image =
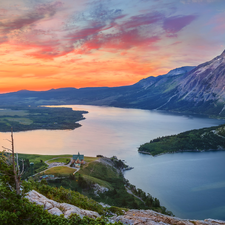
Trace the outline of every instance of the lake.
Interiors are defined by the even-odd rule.
[[[125,172],[125,177],[133,184],[159,199],[162,205],[179,217],[193,219],[200,219],[211,218],[225,220],[225,152],[221,151],[213,152],[192,152],[169,154],[153,157],[149,155],[139,154],[137,150],[140,145],[157,137],[175,134],[192,129],[214,126],[225,123],[225,121],[200,117],[175,114],[159,111],[155,111],[135,109],[126,109],[110,107],[104,107],[79,105],[69,106],[75,109],[90,111],[84,115],[86,119],[79,122],[83,126],[74,130],[38,130],[14,133],[15,145],[16,151],[20,153],[41,154],[75,154],[79,151],[82,154],[95,157],[98,153],[108,157],[115,155],[119,158],[126,160],[129,166],[134,166],[133,170]],[[10,143],[6,139],[10,139],[10,133],[0,133],[1,144],[6,147],[10,147]]]

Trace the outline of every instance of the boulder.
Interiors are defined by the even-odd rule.
[[[85,216],[96,219],[94,218],[100,217],[100,215],[96,212],[88,210],[81,209],[78,207],[70,204],[64,203],[59,203],[53,200],[47,198],[43,195],[34,190],[32,190],[26,194],[26,198],[31,202],[35,203],[44,207],[44,209],[48,210],[48,212],[54,215],[58,215],[65,214],[63,215],[67,218],[72,214],[77,214],[82,218]]]
[[[61,210],[58,208],[55,207],[47,211],[50,213],[54,215],[56,215],[61,216],[59,215],[63,214]]]
[[[49,210],[53,208],[53,205],[47,201],[46,201],[44,205],[44,209],[47,210]]]
[[[168,216],[151,210],[132,210],[134,209],[127,211],[124,215],[111,217],[110,222],[116,222],[120,221],[124,224],[135,225],[194,225],[225,225],[225,221],[215,220],[210,219],[202,220],[194,220],[182,219],[175,217]]]

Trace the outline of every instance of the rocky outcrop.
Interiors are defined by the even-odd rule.
[[[127,225],[185,225],[225,225],[225,221],[215,220],[211,219],[201,220],[194,220],[182,219],[175,217],[168,216],[151,210],[130,210],[119,216],[115,215],[109,219],[109,222],[117,222],[119,221]],[[96,218],[101,216],[96,212],[88,210],[84,210],[72,205],[65,203],[59,203],[55,201],[49,199],[44,196],[33,190],[27,193],[26,197],[29,201],[37,204],[43,206],[46,211],[47,209],[49,213],[59,216],[63,214],[67,218],[72,214],[78,214],[82,219],[85,215],[91,218]]]
[[[82,218],[85,216],[92,218],[96,218],[101,216],[96,212],[88,210],[81,209],[73,205],[65,203],[59,203],[53,200],[51,200],[47,198],[43,195],[34,190],[32,190],[26,194],[26,198],[31,202],[35,203],[44,207],[45,210],[48,210],[48,212],[54,215],[58,215],[58,216],[62,214],[67,218],[72,214],[77,214]]]
[[[94,184],[94,194],[97,196],[99,196],[100,193],[103,193],[109,191],[109,189],[105,187],[101,186],[98,184]]]
[[[111,218],[111,221],[120,221],[124,224],[135,225],[182,225],[225,225],[225,221],[213,220],[214,219],[198,220],[190,220],[182,219],[175,217],[167,216],[157,212],[150,210],[129,210],[123,215],[119,216],[115,216]]]

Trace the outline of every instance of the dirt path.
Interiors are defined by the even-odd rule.
[[[140,200],[145,204],[145,202],[139,197],[134,194],[133,193],[131,190],[126,187],[127,192],[132,195],[134,196]]]
[[[56,163],[57,163],[59,162],[48,163],[48,161],[49,161],[60,158],[70,158],[68,157],[56,157],[45,161],[45,163],[50,167],[54,167],[49,165]],[[72,161],[72,157],[70,161],[67,165],[64,164],[66,163],[60,163],[62,164],[56,166],[67,166],[70,167]]]
[[[45,162],[48,166],[48,168],[33,175],[31,176],[36,176],[36,175],[44,172],[48,170],[53,167],[57,167],[61,166],[70,167],[72,161],[72,157],[71,160],[66,166],[65,163],[54,162],[52,163],[48,163],[48,161],[60,158],[70,158],[68,157],[54,157],[56,158],[52,158],[50,159],[45,161]],[[81,169],[79,168],[73,168],[76,169],[73,174],[73,175],[79,171]],[[100,163],[100,159],[98,159],[94,161],[99,161]],[[89,164],[87,163],[84,165],[86,166]],[[56,164],[57,165],[52,165],[52,164]]]

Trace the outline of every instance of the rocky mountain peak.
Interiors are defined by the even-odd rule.
[[[166,74],[164,75],[169,76],[175,76],[187,73],[196,67],[194,66],[182,66],[184,67],[177,68],[170,71]]]
[[[225,58],[225,50],[224,50],[221,55],[221,57]]]
[[[221,107],[225,102],[225,94],[224,90],[225,78],[225,50],[221,55],[216,57],[210,61],[199,65],[194,70],[189,73],[187,77],[183,79],[180,83],[179,90],[179,96],[183,99],[197,103],[202,102],[212,101],[216,103],[216,102],[220,102],[220,106],[217,107]]]

